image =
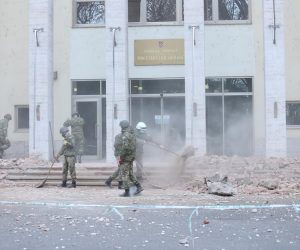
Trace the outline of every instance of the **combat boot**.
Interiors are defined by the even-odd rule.
[[[134,194],[135,195],[136,195],[142,192],[143,190],[142,186],[141,186],[139,182],[138,184],[137,182],[136,187],[137,188]]]
[[[118,189],[122,189],[123,185],[123,183],[124,182],[120,181],[118,183]]]
[[[105,185],[109,187],[110,188],[112,188],[112,183],[111,185],[112,179],[110,176],[105,182]]]
[[[76,188],[76,181],[74,179],[72,182],[72,187],[75,188]]]
[[[123,197],[130,197],[130,194],[129,189],[125,189],[125,192],[119,196]]]
[[[62,182],[61,187],[66,187],[67,185],[67,181],[65,180],[63,181]]]

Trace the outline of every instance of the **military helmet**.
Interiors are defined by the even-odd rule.
[[[12,120],[12,118],[11,114],[6,114],[5,113],[4,118],[8,120]]]
[[[128,128],[130,125],[128,121],[126,120],[122,120],[119,125],[120,125],[121,128],[124,129]]]
[[[72,117],[76,116],[79,117],[80,116],[78,112],[74,112],[73,114],[72,112]]]
[[[64,126],[60,128],[60,134],[63,135],[64,135],[70,130],[66,127]]]

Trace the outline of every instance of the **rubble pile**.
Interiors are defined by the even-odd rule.
[[[216,175],[228,177],[228,184],[232,185],[234,189],[236,189],[237,193],[251,194],[268,192],[269,193],[287,194],[290,192],[300,192],[300,159],[296,158],[270,158],[248,157],[240,157],[236,156],[230,157],[229,156],[213,156],[203,156],[205,157],[194,156],[187,159],[185,166],[184,178],[185,182],[184,188],[199,193],[208,192],[208,187],[206,179]],[[210,183],[215,183],[219,181],[213,181]]]
[[[0,159],[0,180],[1,180],[5,179],[6,175],[7,175],[8,171],[12,169],[17,170],[21,172],[25,171],[27,168],[37,166],[42,166],[47,165],[47,162],[43,160],[41,160],[38,156],[34,156],[34,155],[27,158],[22,158],[16,159],[17,158],[8,159]]]

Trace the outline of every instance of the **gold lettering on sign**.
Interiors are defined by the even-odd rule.
[[[154,39],[149,40],[134,40],[134,60],[135,66],[161,65],[184,65],[184,39],[164,39],[160,40]]]

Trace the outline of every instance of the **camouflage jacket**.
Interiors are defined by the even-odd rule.
[[[75,156],[76,154],[75,147],[75,143],[74,139],[72,135],[66,135],[66,137],[64,139],[63,144],[58,154],[58,156],[64,155],[65,156]]]
[[[8,121],[9,122],[8,120],[4,118],[5,119],[1,119],[0,122],[0,136],[3,140],[4,139],[7,137]]]
[[[135,134],[136,136],[136,153],[137,155],[142,154],[143,154],[144,149],[143,151],[144,144],[148,141],[152,142],[152,138],[148,135],[145,133],[139,133],[137,130]]]
[[[85,123],[84,119],[80,117],[73,117],[75,118],[69,119],[66,121],[65,121],[63,125],[66,127],[71,127],[72,129],[72,134],[75,135],[75,134],[78,135],[82,135],[83,137],[83,127]]]
[[[121,132],[123,133],[117,135],[116,137],[117,141],[115,141],[115,154],[116,156],[120,156],[121,160],[127,162],[133,161],[135,159],[136,145],[136,140],[135,135],[128,130],[125,130]]]

